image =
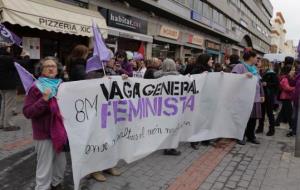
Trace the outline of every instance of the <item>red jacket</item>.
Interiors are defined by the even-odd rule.
[[[32,120],[33,135],[33,139],[40,140],[51,139],[55,151],[59,153],[63,150],[64,146],[67,142],[67,136],[66,131],[63,124],[62,117],[60,114],[59,108],[57,103],[56,98],[52,98],[48,101],[46,101],[42,98],[42,94],[35,85],[30,88],[28,95],[26,97],[23,110],[25,117]]]
[[[281,88],[280,99],[283,100],[292,100],[293,95],[295,88],[295,87],[290,86],[289,81],[287,76],[283,76],[282,78],[281,76],[280,83],[280,90]]]

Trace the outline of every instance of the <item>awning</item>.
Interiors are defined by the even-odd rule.
[[[18,24],[22,26],[26,26],[43,30],[51,31],[70,34],[92,37],[93,35],[91,27],[92,25],[92,19],[96,22],[102,33],[105,38],[107,35],[107,29],[106,20],[101,16],[99,12],[86,9],[70,5],[52,0],[0,0],[1,18],[1,22],[8,22],[12,24]]]
[[[124,30],[111,27],[108,27],[108,32],[110,35],[122,37],[136,40],[141,41],[148,42],[152,43],[153,41],[153,37],[148,35],[142,34],[137,33]]]

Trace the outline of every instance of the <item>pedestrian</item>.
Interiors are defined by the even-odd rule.
[[[89,52],[89,48],[84,45],[76,45],[73,49],[68,59],[67,63],[67,67],[66,69],[68,74],[69,80],[69,81],[73,81],[84,80],[86,76],[86,67],[87,59]]]
[[[202,54],[200,55],[199,55],[195,64],[193,64],[193,68],[190,73],[191,74],[200,74],[204,72],[212,72],[213,70],[213,61],[212,56],[211,56],[207,54]],[[200,149],[196,146],[200,143],[198,142],[191,142],[191,144],[190,144],[193,149],[197,150]],[[202,141],[201,144],[207,146],[210,144],[210,140],[205,140],[207,141]]]
[[[292,118],[293,110],[292,103],[292,99],[295,88],[296,87],[292,87],[289,83],[289,78],[294,76],[294,72],[292,71],[292,67],[289,63],[282,68],[282,74],[279,80],[280,84],[280,91],[281,89],[280,95],[280,99],[282,103],[282,107],[280,111],[277,119],[277,123],[280,123],[281,119],[282,118],[286,118],[289,125],[291,131],[292,131]],[[293,136],[293,133],[291,132],[287,134],[287,136]]]
[[[164,60],[161,66],[161,70],[159,70],[154,73],[154,78],[159,78],[165,76],[175,75],[179,75],[181,74],[177,71],[176,62],[175,64],[174,60],[168,58]],[[169,155],[178,156],[182,153],[176,149],[165,149],[164,152],[165,155]]]
[[[267,59],[263,59],[261,60],[262,64],[262,72],[263,70],[262,77],[262,83],[264,91],[265,97],[265,101],[262,105],[262,116],[259,120],[259,125],[256,131],[256,133],[263,133],[264,128],[265,114],[267,114],[269,122],[269,130],[267,134],[267,136],[273,136],[275,133],[275,120],[273,112],[273,110],[275,102],[275,98],[276,98],[279,91],[279,82],[276,74],[273,69],[273,64],[268,61]]]
[[[259,73],[255,65],[256,63],[257,65],[257,55],[255,51],[254,51],[250,48],[245,48],[243,57],[244,61],[240,64],[238,64],[233,68],[232,73],[241,74],[246,74],[246,76],[250,78],[254,77],[257,81],[256,86],[256,90],[254,102],[252,111],[249,120],[248,120],[243,140],[242,141],[238,141],[238,144],[243,145],[247,144],[246,143],[246,137],[249,142],[250,142],[254,144],[260,144],[260,142],[256,139],[255,132],[256,120],[260,118],[261,118],[261,103],[264,102],[264,95],[262,86],[261,86]]]
[[[146,60],[145,63],[147,69],[144,75],[144,79],[153,79],[155,78],[154,75],[155,72],[158,71],[161,65],[161,60],[155,57],[149,60]]]
[[[112,51],[110,51],[110,60],[108,60],[105,66],[105,72],[106,76],[114,76],[118,75],[116,71],[115,60],[115,59],[114,55]],[[86,76],[87,79],[92,79],[101,78],[105,76],[102,68],[98,70],[89,72]],[[91,174],[91,175],[96,181],[101,182],[105,182],[107,179],[104,174],[103,171],[99,171]],[[120,176],[121,174],[121,173],[117,168],[113,167],[106,170],[104,170],[104,172],[113,176]],[[123,74],[122,78],[124,79],[128,78],[128,76]]]
[[[144,78],[145,73],[147,69],[144,63],[144,59],[142,54],[136,53],[133,58],[135,62],[135,64],[133,66],[133,77],[140,78]]]
[[[36,70],[38,79],[30,89],[25,99],[23,110],[24,116],[32,121],[33,137],[37,154],[36,179],[36,183],[35,190],[47,190],[51,188],[51,190],[61,190],[66,164],[66,160],[65,153],[63,152],[63,147],[66,143],[66,133],[63,124],[62,118],[58,110],[59,110],[55,96],[58,90],[58,87],[62,81],[59,77],[63,75],[63,68],[56,58],[52,57],[47,57],[39,61],[39,63]]]
[[[223,71],[227,73],[231,73],[232,69],[238,64],[240,64],[240,57],[238,55],[234,54],[232,54],[231,56],[230,54],[229,60],[229,64],[227,63],[225,64],[225,68],[223,68]]]
[[[286,135],[289,137],[296,135],[298,122],[298,116],[299,106],[300,88],[300,70],[299,63],[297,63],[296,68],[297,68],[296,77],[295,79],[296,83],[295,90],[293,98],[293,113],[292,130]]]
[[[128,61],[127,55],[125,51],[124,51],[121,50],[116,53],[116,72],[120,75],[124,74],[130,76],[128,77],[132,77],[133,75],[133,70],[132,66]]]
[[[0,48],[0,90],[1,98],[0,121],[0,129],[3,129],[3,131],[15,131],[20,129],[20,127],[16,125],[15,120],[14,112],[13,112],[16,108],[17,91],[16,91],[19,78],[16,69],[14,65],[14,59],[11,53],[12,50],[10,45],[6,44],[3,45],[5,46]]]
[[[188,58],[188,59],[187,63],[185,67],[185,71],[183,73],[184,75],[191,74],[192,71],[196,62],[196,58],[195,57],[192,57]]]
[[[213,72],[222,72],[223,70],[222,64],[218,63],[214,63],[213,66]]]

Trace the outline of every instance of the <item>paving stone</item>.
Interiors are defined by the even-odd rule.
[[[228,181],[225,185],[225,186],[230,188],[235,189],[237,185],[237,182],[235,181]]]
[[[223,186],[224,188],[224,183],[218,182],[214,183],[215,184],[211,187],[213,188],[211,189],[222,190]]]

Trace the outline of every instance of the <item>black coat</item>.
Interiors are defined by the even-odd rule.
[[[15,90],[18,82],[18,75],[16,69],[14,65],[14,61],[13,57],[6,53],[1,53],[0,58],[0,90]]]
[[[86,77],[86,60],[82,59],[76,59],[74,60],[70,59],[69,66],[69,70],[68,68],[69,74],[69,80],[72,81],[84,80]]]
[[[204,72],[212,72],[212,69],[208,67],[205,67],[201,65],[201,66],[195,64],[190,74],[200,74]]]
[[[158,70],[154,68],[147,68],[147,69],[144,75],[144,79],[155,79],[154,73]]]
[[[267,86],[264,86],[264,92],[266,96],[274,96],[278,95],[280,87],[279,89],[279,81],[277,76],[275,72],[266,72],[262,77],[262,82],[266,82],[267,84]]]
[[[183,74],[185,75],[189,74],[193,74],[192,73],[193,68],[194,70],[195,64],[187,64],[186,68]]]

